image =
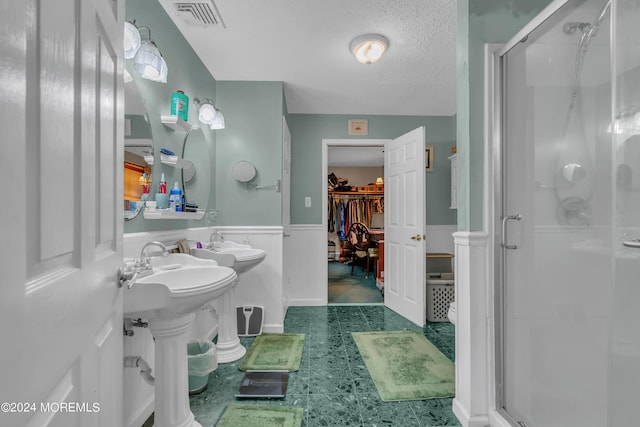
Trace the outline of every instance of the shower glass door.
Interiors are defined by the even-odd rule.
[[[554,11],[534,20],[529,33],[500,50],[501,95],[499,184],[496,205],[496,271],[500,277],[497,287],[497,401],[502,413],[513,425],[531,427],[620,427],[638,424],[635,410],[640,392],[640,262],[640,170],[640,1],[568,1]]]
[[[614,227],[612,244],[615,275],[609,283],[611,298],[611,319],[609,399],[610,403],[609,426],[616,427],[639,425],[637,412],[640,393],[640,249],[639,241],[640,235],[640,24],[640,0],[626,1],[617,0],[612,2],[613,90],[612,142],[613,172],[614,182],[611,190],[614,195],[613,221]]]

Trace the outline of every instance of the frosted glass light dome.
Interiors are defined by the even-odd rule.
[[[388,39],[383,36],[375,34],[368,34],[355,37],[350,44],[350,50],[354,55],[357,61],[366,64],[371,64],[379,60],[387,49],[388,49],[389,43]]]

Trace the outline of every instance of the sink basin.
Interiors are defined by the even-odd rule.
[[[155,257],[151,259],[153,274],[135,280],[134,285],[129,289],[125,287],[124,298],[124,317],[156,318],[175,317],[194,312],[212,300],[217,298],[231,288],[237,277],[236,272],[231,268],[218,265],[215,261],[197,258],[184,254],[171,254],[166,257]]]
[[[154,338],[155,357],[154,408],[155,426],[203,427],[195,419],[190,409],[188,394],[188,373],[187,356],[188,329],[195,318],[195,311],[217,298],[222,297],[231,290],[238,276],[233,269],[219,265],[213,260],[200,259],[184,254],[170,254],[170,256],[150,258],[153,274],[135,279],[131,288],[124,286],[124,317],[140,317],[148,320],[150,331]]]
[[[249,245],[240,244],[233,242],[228,242],[224,241],[219,247],[214,250],[195,248],[191,249],[191,255],[202,259],[215,260],[219,265],[233,268],[237,274],[245,273],[263,261],[266,255],[264,250],[253,248]]]

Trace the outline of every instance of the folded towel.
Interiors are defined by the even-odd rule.
[[[178,251],[179,253],[190,254],[191,254],[190,249],[189,242],[185,239],[183,239],[176,242]]]

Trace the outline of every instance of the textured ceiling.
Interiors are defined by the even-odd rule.
[[[226,26],[201,27],[187,24],[174,12],[170,0],[159,0],[216,80],[284,81],[286,101],[289,113],[329,114],[432,115],[455,115],[456,2],[451,0],[218,0],[214,2]],[[347,48],[352,38],[365,33],[378,33],[390,39],[390,48],[378,63],[367,65],[357,63]]]

